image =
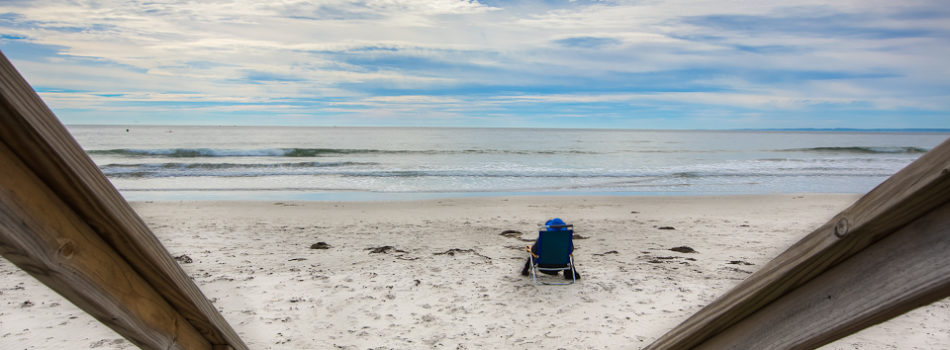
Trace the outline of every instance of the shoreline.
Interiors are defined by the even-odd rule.
[[[861,196],[854,194],[776,194],[712,196],[573,196],[444,198],[410,201],[337,202],[318,201],[133,201],[131,205],[247,344],[254,349],[341,348],[345,349],[390,348],[410,349],[551,348],[623,349],[643,347],[726,291]],[[3,259],[0,263],[3,303],[0,307],[0,343],[3,348],[74,348],[131,349],[135,347]],[[950,341],[950,301],[943,300],[831,344],[822,349],[889,348],[939,349]],[[536,237],[536,225],[556,216],[576,226],[576,263],[583,278],[574,286],[535,286],[519,273],[526,257],[522,249]],[[670,248],[689,246],[697,253],[672,252]],[[328,249],[310,249],[321,241]],[[500,235],[510,229],[523,234]]]
[[[833,193],[823,192],[802,193],[792,192],[783,193],[729,192],[673,192],[669,191],[655,192],[643,191],[639,192],[627,191],[600,192],[592,191],[587,192],[527,191],[487,192],[390,192],[356,191],[314,191],[290,189],[234,190],[209,189],[205,190],[149,190],[127,189],[119,191],[128,202],[178,202],[182,201],[205,202],[265,202],[282,201],[286,202],[349,203],[388,202],[413,202],[433,200],[469,199],[482,198],[608,198],[647,198],[730,197],[788,195],[851,195],[860,196],[864,194],[840,192]]]

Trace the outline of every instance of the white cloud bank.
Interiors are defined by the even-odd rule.
[[[314,124],[360,124],[359,117],[372,115],[369,122],[400,126],[427,123],[454,125],[536,125],[562,117],[583,117],[625,127],[789,127],[769,124],[768,114],[797,113],[799,126],[817,125],[821,117],[897,127],[950,127],[950,72],[943,61],[950,56],[950,14],[941,1],[787,1],[542,2],[414,1],[171,1],[142,4],[124,1],[75,2],[34,0],[0,2],[0,47],[67,122],[123,122],[137,113],[149,116],[145,122],[162,123],[162,110],[178,115],[169,122],[182,122],[182,113],[201,123],[256,123],[253,116],[293,115],[295,122]],[[732,124],[702,125],[708,114],[737,115]],[[749,113],[766,116],[747,126]],[[240,110],[242,119],[222,114]],[[640,125],[637,120],[666,121]]]

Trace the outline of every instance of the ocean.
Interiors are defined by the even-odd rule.
[[[949,137],[946,133],[726,131],[691,131],[429,128],[151,126],[70,126],[69,131],[127,200],[389,200],[502,195],[706,195],[792,193],[865,193]]]

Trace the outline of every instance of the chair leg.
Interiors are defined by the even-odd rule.
[[[543,280],[539,283],[537,276],[539,271],[546,273],[552,272],[556,275],[558,271],[557,269],[549,271],[547,270],[540,270],[538,266],[534,262],[533,257],[529,253],[528,264],[527,268],[531,269],[532,280],[535,285],[541,284],[548,285],[565,285],[572,284],[576,283],[577,278],[577,274],[573,264],[573,258],[571,257],[569,261],[569,268],[561,270],[564,274],[565,279],[570,279],[572,282],[559,283],[555,283]],[[566,277],[569,272],[571,274],[570,278]]]
[[[534,263],[533,258],[529,252],[529,259],[532,277],[533,282],[536,286],[538,284],[537,279],[537,267]]]
[[[571,275],[572,283],[576,283],[576,275],[577,277],[574,267],[574,265],[572,255],[570,258],[569,256],[570,266],[570,271]]]

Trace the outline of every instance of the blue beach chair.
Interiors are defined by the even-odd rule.
[[[558,271],[564,271],[564,274],[571,273],[571,282],[567,283],[558,283],[541,281],[542,284],[555,285],[566,285],[576,283],[576,276],[574,268],[572,250],[573,252],[573,225],[564,224],[561,220],[557,219],[555,224],[549,221],[544,230],[539,230],[539,235],[534,247],[525,247],[528,253],[533,282],[538,285],[537,271],[552,272],[556,275]]]

